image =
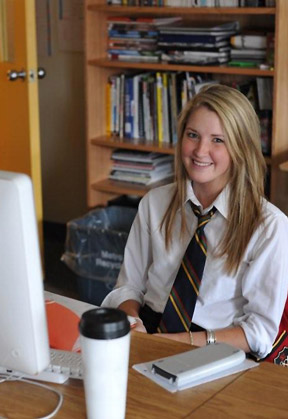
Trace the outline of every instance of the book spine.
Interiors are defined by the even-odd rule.
[[[151,112],[153,120],[153,126],[155,142],[159,140],[158,135],[158,124],[157,105],[157,82],[156,77],[155,75],[155,80],[153,84],[151,84],[152,97],[151,106]]]
[[[137,75],[133,77],[133,97],[131,103],[131,111],[133,118],[133,137],[136,139],[140,138],[139,137],[139,76]]]
[[[171,73],[171,111],[172,131],[172,144],[176,144],[177,140],[177,118],[178,114],[177,109],[177,96],[176,77],[176,73]]]
[[[113,134],[116,134],[116,128],[117,112],[116,93],[116,77],[111,77],[111,119],[111,129]]]
[[[138,114],[138,128],[139,126],[138,133],[138,138],[145,138],[144,119],[145,117],[144,110],[143,95],[144,97],[143,87],[142,76],[139,76],[138,79],[138,98],[137,102]]]
[[[158,140],[159,144],[163,144],[163,122],[162,103],[162,91],[163,87],[162,82],[162,77],[160,72],[156,72],[156,94],[157,92],[156,99],[157,115],[158,129]]]
[[[150,136],[149,127],[149,107],[148,88],[148,83],[147,78],[144,77],[141,82],[142,86],[142,103],[143,111],[144,131],[144,136],[147,140],[151,140]]]
[[[116,76],[116,125],[115,130],[117,135],[121,134],[120,133],[120,100],[121,88],[121,84],[120,77],[118,76]]]
[[[168,77],[166,72],[162,74],[162,80],[163,84],[162,91],[162,111],[163,131],[163,143],[169,143],[170,141],[169,135],[168,106]]]
[[[124,107],[125,87],[125,75],[123,74],[121,74],[120,79],[120,91],[119,110],[119,133],[120,137],[123,137],[124,135],[124,117],[125,119]]]
[[[106,133],[107,135],[111,135],[111,84],[110,80],[109,80],[106,85]]]

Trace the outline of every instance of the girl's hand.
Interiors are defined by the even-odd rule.
[[[132,325],[132,330],[135,331],[143,333],[147,333],[147,331],[141,319],[139,318],[134,318],[136,321],[137,322]]]

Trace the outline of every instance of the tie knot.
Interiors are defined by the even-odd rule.
[[[190,201],[191,202],[191,206],[194,213],[197,216],[198,220],[198,227],[203,226],[210,221],[210,220],[217,210],[214,206],[211,210],[204,214],[201,214],[199,207],[198,207]]]

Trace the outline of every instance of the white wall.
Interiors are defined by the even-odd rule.
[[[47,74],[45,78],[39,81],[40,123],[43,197],[43,206],[44,220],[49,221],[65,223],[71,219],[83,215],[87,210],[86,203],[85,122],[84,75],[84,52],[73,52],[60,50],[59,45],[58,20],[58,0],[51,0],[51,40],[52,52],[50,56],[38,47],[38,65],[45,68]]]

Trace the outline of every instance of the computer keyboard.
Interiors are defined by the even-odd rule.
[[[83,379],[83,374],[82,361],[81,354],[79,353],[68,351],[54,349],[50,349],[50,363],[48,367],[42,372],[36,375],[31,375],[23,374],[20,372],[10,370],[0,366],[0,373],[13,375],[17,377],[21,377],[26,378],[43,381],[58,383],[63,383],[70,378]]]

